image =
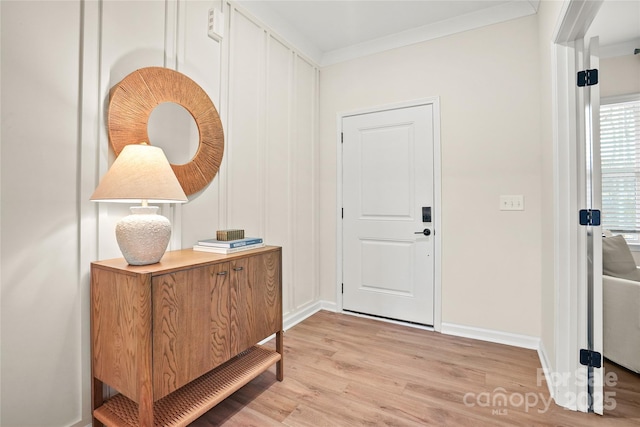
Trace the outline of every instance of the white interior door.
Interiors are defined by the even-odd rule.
[[[434,200],[434,132],[433,105],[418,105],[344,117],[342,122],[343,142],[343,309],[356,312],[430,325],[434,323],[434,232],[433,226]],[[431,218],[426,217],[429,209],[432,214]]]

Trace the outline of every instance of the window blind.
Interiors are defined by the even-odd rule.
[[[629,101],[602,105],[600,109],[601,143],[602,199],[602,222],[603,228],[619,233],[640,233],[640,201],[638,197],[640,193],[640,100]]]

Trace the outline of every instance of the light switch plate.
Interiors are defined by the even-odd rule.
[[[500,210],[507,211],[520,211],[524,210],[524,195],[500,195]]]

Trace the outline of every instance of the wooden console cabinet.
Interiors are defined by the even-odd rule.
[[[94,262],[91,266],[91,303],[92,397],[94,426],[186,426],[275,363],[277,379],[283,380],[282,281],[281,247],[266,247],[227,255],[187,250],[166,252],[160,263],[144,266],[131,266],[123,259]],[[255,344],[276,333],[276,352]],[[106,401],[103,394],[103,383],[120,392]]]

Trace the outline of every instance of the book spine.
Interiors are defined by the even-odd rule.
[[[257,244],[243,246],[235,248],[230,248],[226,250],[227,252],[226,251],[227,254],[231,253],[240,252],[240,251],[253,249],[266,246],[262,243],[255,243]]]
[[[232,242],[230,248],[234,248],[251,245],[262,243],[262,239],[260,238],[255,238],[257,239],[246,240],[238,242]]]
[[[263,247],[265,246],[263,242],[251,245],[238,247],[236,248],[223,248],[208,246],[198,245],[194,245],[193,249],[197,251],[202,251],[221,254],[229,254],[242,251],[247,250]]]

